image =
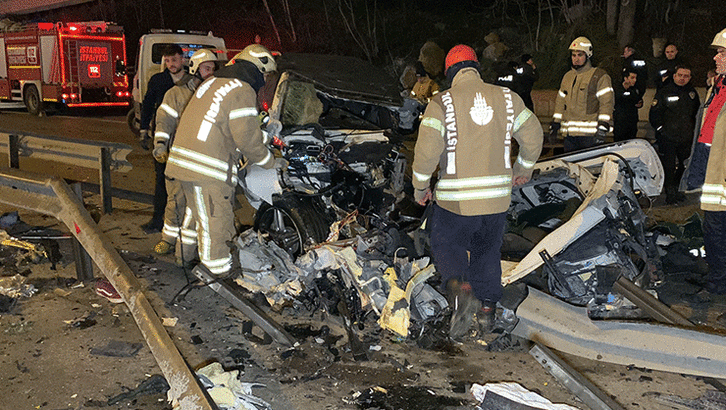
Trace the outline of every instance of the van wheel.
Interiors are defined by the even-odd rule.
[[[43,102],[40,98],[38,90],[36,86],[31,84],[26,87],[24,95],[24,102],[27,109],[30,114],[40,116],[44,114]]]
[[[254,223],[254,229],[268,235],[275,243],[294,257],[301,255],[305,250],[305,246],[311,243],[321,243],[327,234],[327,226],[324,216],[315,211],[317,207],[310,203],[304,198],[299,198],[293,195],[287,194],[275,198],[272,205],[263,203],[255,214]]]
[[[126,117],[128,126],[131,131],[136,137],[140,137],[140,120],[136,116],[136,111],[133,106],[128,113]]]

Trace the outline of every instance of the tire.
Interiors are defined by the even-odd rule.
[[[126,118],[128,126],[131,131],[136,137],[140,137],[140,121],[136,115],[136,111],[135,107],[132,107],[127,114]]]
[[[24,103],[27,109],[30,114],[38,116],[42,116],[44,113],[43,101],[40,97],[38,90],[36,86],[31,84],[26,86],[23,99],[24,99]]]
[[[307,244],[323,242],[327,236],[328,226],[327,219],[320,206],[310,199],[306,198],[300,198],[292,194],[285,194],[273,199],[273,205],[263,203],[254,215],[254,229],[268,235],[279,246],[295,257],[304,253]]]

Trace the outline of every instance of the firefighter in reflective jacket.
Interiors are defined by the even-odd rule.
[[[207,49],[200,49],[191,56],[189,63],[189,73],[194,77],[185,83],[176,86],[167,91],[156,114],[156,128],[154,136],[154,142],[153,157],[160,163],[165,163],[168,158],[169,148],[173,142],[181,114],[198,86],[216,71],[217,57],[214,51]],[[164,222],[161,241],[157,243],[154,249],[157,254],[166,254],[172,252],[176,244],[177,263],[181,266],[188,266],[196,256],[197,250],[196,232],[191,211],[186,205],[186,200],[179,182],[175,179],[166,177],[167,202],[164,214]]]
[[[463,44],[450,49],[445,61],[446,76],[452,84],[451,88],[433,97],[424,114],[415,148],[413,168],[413,181],[416,201],[423,206],[430,198],[434,200],[432,216],[427,223],[431,223],[431,242],[433,257],[450,300],[455,309],[451,321],[450,336],[455,339],[465,335],[471,327],[475,314],[478,321],[480,334],[490,332],[494,318],[494,308],[502,295],[500,253],[507,211],[510,205],[512,185],[523,184],[529,179],[542,147],[542,128],[536,116],[526,108],[521,98],[509,89],[483,82],[478,71],[479,65],[474,50]],[[430,188],[431,176],[439,166],[439,180],[432,195]],[[512,138],[519,143],[519,154],[513,164],[511,158]]]
[[[265,82],[264,75],[277,69],[274,58],[266,48],[256,43],[245,48],[227,64],[197,88],[181,117],[175,139],[169,154],[166,175],[181,182],[183,192],[196,223],[199,256],[203,265],[214,275],[227,275],[232,267],[232,257],[227,242],[233,238],[235,231],[233,208],[235,187],[238,182],[238,163],[242,154],[253,167],[273,168],[275,160],[273,154],[268,148],[259,124],[256,95]]]
[[[593,54],[592,45],[586,37],[577,37],[570,46],[572,69],[564,75],[555,103],[555,110],[550,130],[550,140],[555,141],[561,128],[564,135],[564,148],[566,152],[587,148],[603,143],[606,135],[609,130],[614,106],[614,96],[610,77],[604,70],[591,66],[591,59]]]

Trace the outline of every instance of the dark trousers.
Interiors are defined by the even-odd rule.
[[[684,171],[684,166],[686,159],[690,156],[691,143],[687,141],[685,142],[676,142],[662,141],[659,145],[659,154],[664,170],[665,177],[664,184],[667,196],[671,197],[677,193],[679,183]]]
[[[703,230],[706,255],[705,259],[709,267],[709,273],[707,279],[707,288],[710,292],[722,294],[726,294],[726,211],[704,211]]]
[[[167,201],[167,196],[165,176],[165,171],[166,163],[161,163],[155,160],[154,159],[155,181],[155,187],[153,201],[153,215],[151,221],[151,225],[161,228],[163,225],[165,208]]]
[[[603,141],[599,141],[595,136],[565,136],[563,144],[564,152],[568,152],[580,150],[593,147],[599,145],[603,143]]]
[[[497,303],[502,297],[501,272],[501,249],[506,219],[506,213],[476,216],[464,216],[453,213],[434,204],[431,219],[431,244],[434,261],[437,270],[441,275],[442,283],[444,287],[449,280],[454,279],[470,282],[475,297],[483,302]]]
[[[614,141],[616,142],[628,140],[636,138],[638,127],[638,122],[637,109],[634,115],[616,115],[614,118],[614,128],[613,132],[614,136]]]

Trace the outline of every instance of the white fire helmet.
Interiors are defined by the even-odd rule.
[[[718,33],[715,37],[711,44],[711,47],[715,48],[722,47],[726,47],[726,29],[724,29]]]
[[[233,65],[235,60],[245,60],[252,63],[264,74],[270,72],[276,71],[276,62],[271,52],[264,46],[257,44],[251,44],[243,49],[243,50],[234,56],[226,65]]]
[[[218,61],[216,53],[208,49],[203,48],[198,50],[190,57],[189,64],[189,73],[193,75],[197,73],[199,67],[202,63],[210,61],[214,62]]]
[[[575,39],[571,44],[569,48],[570,51],[581,51],[585,52],[588,58],[591,58],[593,54],[593,49],[592,44],[588,38],[582,36]]]

